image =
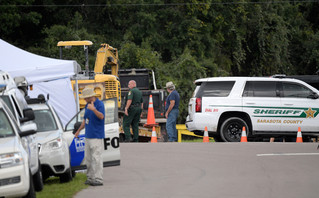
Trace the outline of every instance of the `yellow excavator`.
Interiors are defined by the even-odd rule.
[[[122,120],[124,113],[121,109],[121,87],[119,79],[119,75],[118,50],[107,44],[101,44],[99,49],[97,51],[96,59],[94,68],[94,72],[89,70],[88,57],[88,47],[92,45],[92,41],[85,41],[62,41],[58,42],[57,46],[60,47],[60,59],[63,59],[63,48],[71,48],[74,46],[83,46],[85,53],[85,68],[84,72],[78,71],[76,75],[71,82],[75,97],[78,105],[81,109],[85,107],[86,103],[84,99],[79,99],[83,90],[85,86],[89,86],[94,87],[94,90],[100,100],[112,98],[117,98],[119,111],[118,121],[122,127]],[[150,128],[139,127],[140,137],[149,139],[152,135],[152,129]],[[121,126],[120,129],[120,141],[123,141],[124,134]],[[159,137],[161,130],[159,126],[156,126],[157,137]]]
[[[60,41],[57,45],[60,49],[60,59],[64,58],[63,57],[63,48],[70,48],[74,46],[83,46],[85,53],[85,72],[78,71],[74,78],[72,80],[72,86],[77,103],[78,107],[81,109],[85,107],[86,103],[84,99],[79,99],[83,90],[85,86],[89,86],[93,87],[97,97],[101,100],[112,98],[117,98],[119,109],[121,106],[121,89],[120,82],[118,78],[118,72],[119,68],[118,59],[118,50],[107,44],[101,44],[99,49],[97,51],[96,59],[95,63],[94,72],[89,71],[88,56],[88,47],[94,44],[90,41]],[[104,74],[104,71],[108,71],[106,70],[111,70],[111,74]]]

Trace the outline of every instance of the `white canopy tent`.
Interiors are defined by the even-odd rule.
[[[26,77],[28,83],[33,85],[33,91],[28,90],[28,95],[33,98],[38,96],[40,94],[49,95],[49,103],[54,107],[60,118],[64,127],[70,119],[76,114],[76,105],[71,85],[70,79],[75,73],[77,65],[76,61],[71,61],[49,58],[30,53],[14,46],[0,39],[0,70],[6,71],[13,77],[22,76]]]

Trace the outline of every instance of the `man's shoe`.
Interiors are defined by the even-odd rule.
[[[92,182],[88,180],[86,180],[84,184],[86,185],[90,185]]]
[[[103,186],[103,183],[95,181],[94,182],[90,182],[90,185],[93,186]]]

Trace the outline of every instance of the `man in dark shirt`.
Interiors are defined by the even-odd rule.
[[[166,127],[167,132],[168,136],[168,141],[171,142],[176,142],[177,140],[177,134],[176,123],[179,112],[179,104],[180,98],[179,93],[175,90],[175,86],[172,82],[168,82],[167,84],[166,82],[166,88],[169,93],[169,95],[166,100],[165,111],[166,111],[165,116],[167,118]]]
[[[139,132],[138,126],[143,107],[143,103],[142,92],[136,87],[136,83],[134,80],[130,80],[128,85],[129,89],[130,89],[126,97],[125,114],[123,120],[123,128],[125,135],[125,141],[130,143],[131,139],[130,126],[132,126],[133,134],[133,142],[138,142]]]

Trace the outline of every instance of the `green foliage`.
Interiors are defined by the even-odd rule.
[[[161,67],[162,64],[160,60],[160,54],[157,52],[152,50],[148,43],[147,42],[143,42],[141,46],[137,46],[135,43],[131,42],[125,42],[122,46],[121,51],[120,49],[119,53],[121,68],[147,68],[152,70],[156,70],[156,69]]]
[[[158,79],[157,83],[163,88],[168,81],[172,81],[176,85],[176,89],[180,95],[180,104],[179,108],[180,114],[178,121],[181,123],[185,122],[185,115],[187,115],[187,110],[189,99],[192,96],[195,85],[193,84],[193,80],[206,77],[205,68],[200,65],[196,60],[196,58],[192,56],[190,51],[187,47],[183,53],[178,59],[174,60],[169,64],[164,64],[162,68],[158,68],[157,72],[161,78]]]
[[[177,84],[177,89],[182,97],[180,118],[179,122],[183,122],[187,115],[187,104],[194,88],[193,81],[202,77],[225,76],[267,76],[279,73],[285,73],[289,75],[306,74],[313,74],[318,70],[319,54],[319,4],[315,2],[286,2],[241,0],[237,1],[207,0],[120,0],[116,1],[108,0],[94,0],[94,6],[73,6],[77,5],[93,5],[90,1],[14,0],[2,0],[0,8],[0,28],[1,38],[22,48],[40,55],[58,58],[59,50],[56,45],[58,41],[75,40],[91,40],[95,44],[90,47],[90,68],[93,69],[96,51],[100,43],[107,43],[119,49],[120,67],[125,68],[147,68],[155,71],[158,87],[163,87],[167,81],[172,81]],[[64,59],[76,59],[83,67],[84,63],[83,49],[79,48],[64,51]],[[43,7],[21,6],[16,5],[52,5]]]

